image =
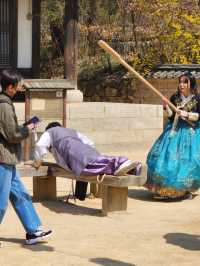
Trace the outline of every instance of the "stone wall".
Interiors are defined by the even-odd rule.
[[[162,131],[163,123],[163,115],[162,106],[158,105],[137,104],[97,102],[83,102],[81,103],[69,103],[66,105],[67,111],[67,125],[85,134],[89,137],[94,140],[96,144],[106,144],[129,143],[148,141],[152,142],[160,133]],[[15,103],[16,112],[20,123],[24,123],[24,110],[25,108],[24,103]],[[51,120],[47,121],[43,121],[38,129],[39,134],[43,131],[45,127]]]
[[[152,91],[148,88],[140,81],[133,79],[126,75],[117,77],[113,75],[107,79],[103,79],[99,80],[99,77],[96,81],[95,79],[91,80],[79,80],[79,88],[83,93],[84,97],[84,101],[111,102],[137,103],[148,104],[162,104],[161,99]],[[169,98],[176,91],[178,84],[178,79],[149,79],[148,81],[165,96]],[[199,89],[200,87],[200,80],[198,80]]]

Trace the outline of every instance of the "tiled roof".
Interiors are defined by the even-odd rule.
[[[71,81],[64,79],[25,79],[24,82],[25,87],[28,89],[47,89],[51,90],[58,89],[72,89],[76,88],[76,83],[75,81]]]
[[[192,64],[188,65],[184,64],[165,64],[157,66],[150,74],[151,79],[152,78],[159,79],[170,79],[177,78],[183,73],[186,71],[190,71],[190,72],[196,79],[200,79],[200,65],[198,64]]]

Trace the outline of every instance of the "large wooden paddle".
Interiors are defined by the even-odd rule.
[[[145,79],[127,63],[125,61],[121,56],[104,41],[102,40],[101,39],[98,43],[101,48],[103,49],[112,56],[115,60],[121,64],[130,72],[143,83],[151,90],[158,95],[161,99],[167,103],[174,112],[178,113],[181,111],[173,104],[161,93]],[[190,121],[187,119],[184,120],[190,124],[190,125],[194,127],[194,124]]]

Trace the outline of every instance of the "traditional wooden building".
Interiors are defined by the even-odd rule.
[[[0,69],[11,67],[18,69],[24,76],[29,77],[39,77],[39,69],[40,41],[40,0],[35,1],[29,0],[0,0]]]
[[[177,90],[178,86],[178,77],[186,71],[190,72],[195,78],[196,78],[198,87],[200,90],[200,65],[198,64],[165,64],[158,66],[150,73],[149,77],[149,81],[163,94],[169,98]],[[148,92],[143,94],[143,98],[141,102],[144,103],[149,103],[158,104],[163,102],[155,95],[150,92]],[[141,92],[144,86],[140,83],[140,90]]]
[[[39,78],[40,72],[40,28],[41,6],[41,0],[0,0],[0,71],[5,68],[9,68],[10,67],[18,69],[25,77],[32,78]],[[63,12],[65,19],[65,64],[63,73],[64,73],[65,78],[72,80],[76,79],[77,43],[77,31],[78,9],[78,0],[66,0]]]
[[[0,72],[6,68],[13,68],[18,70],[25,78],[25,91],[17,95],[15,101],[25,102],[25,120],[28,120],[31,115],[38,115],[42,120],[44,125],[52,119],[61,121],[66,127],[66,103],[72,101],[78,102],[82,101],[82,93],[77,90],[77,33],[78,11],[78,0],[65,0],[65,5],[63,9],[65,33],[64,52],[63,80],[43,80],[39,79],[40,75],[40,30],[41,24],[40,19],[43,14],[41,14],[41,0],[0,0]],[[25,144],[25,158],[28,159],[30,143],[28,139]]]

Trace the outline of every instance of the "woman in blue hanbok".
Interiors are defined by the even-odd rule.
[[[149,153],[147,158],[148,172],[148,176],[146,186],[150,191],[154,192],[154,196],[157,198],[164,198],[171,199],[184,198],[192,192],[200,188],[200,98],[197,92],[197,86],[195,78],[189,73],[187,72],[180,76],[178,88],[177,92],[171,97],[170,101],[179,109],[179,113],[174,113],[166,103],[163,104],[164,109],[167,113],[169,120],[163,132],[154,144]]]

